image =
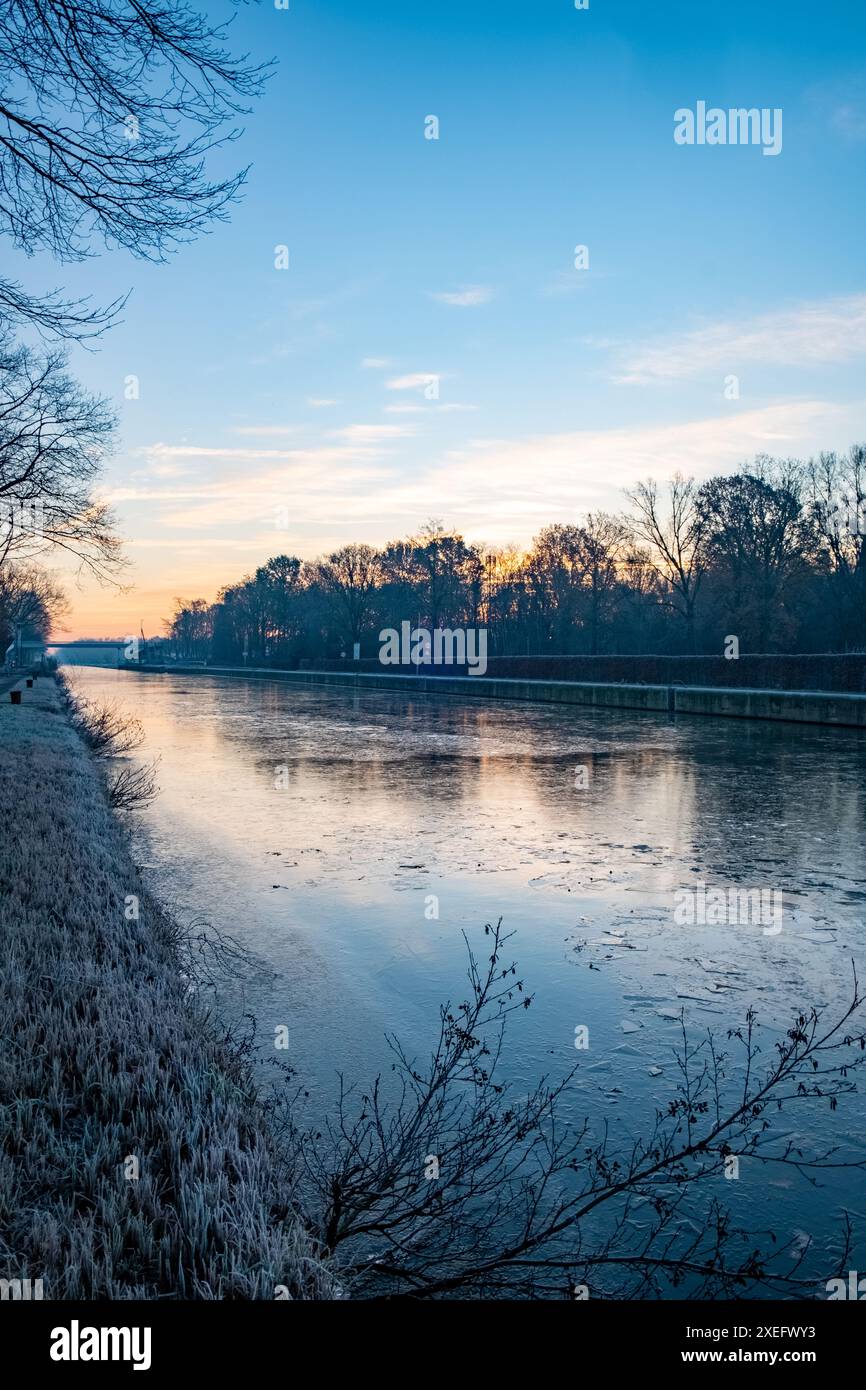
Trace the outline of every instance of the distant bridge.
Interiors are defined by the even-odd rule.
[[[118,666],[124,658],[124,654],[130,643],[129,637],[118,639],[77,639],[66,642],[48,643],[45,651],[55,656],[59,662],[93,666]]]

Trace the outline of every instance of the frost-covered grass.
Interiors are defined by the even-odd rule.
[[[0,1134],[0,1278],[44,1280],[44,1298],[273,1298],[280,1284],[295,1298],[331,1297],[326,1275],[276,1179],[272,1145],[243,1057],[221,1040],[215,1027],[189,997],[180,968],[177,928],[146,892],[128,853],[125,835],[108,806],[102,776],[62,708],[54,682],[43,677],[18,707],[0,703]]]

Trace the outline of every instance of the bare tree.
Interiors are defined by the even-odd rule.
[[[95,496],[94,484],[113,445],[115,422],[109,403],[86,392],[65,370],[65,356],[56,349],[41,353],[0,341],[0,567],[8,557],[30,558],[50,547],[63,550],[99,579],[109,579],[121,566],[120,543],[114,532],[114,520],[109,507]]]
[[[793,624],[789,613],[795,582],[804,575],[805,563],[805,539],[798,467],[791,463],[758,457],[751,466],[732,476],[711,478],[698,489],[696,503],[704,522],[704,544],[708,565],[713,569],[716,583],[726,591],[725,611],[735,631],[752,639],[753,650],[764,652],[788,638]]]
[[[662,601],[680,616],[685,624],[687,645],[690,652],[695,649],[695,618],[697,598],[706,568],[704,519],[697,505],[697,491],[694,480],[677,473],[670,482],[666,502],[660,500],[655,480],[641,482],[626,492],[635,510],[629,521],[634,537],[649,547],[652,563],[664,587]]]
[[[359,641],[371,617],[373,598],[380,575],[379,553],[370,545],[353,543],[338,549],[317,565],[317,578],[323,589],[333,600],[341,630],[350,644]]]
[[[483,571],[481,617],[490,632],[494,648],[500,654],[509,651],[509,640],[512,634],[520,630],[526,583],[524,558],[519,546],[513,544],[503,547],[482,547]]]
[[[480,553],[465,542],[462,536],[447,531],[442,524],[434,519],[427,522],[410,542],[413,567],[416,575],[415,594],[421,612],[431,629],[451,623],[476,621],[481,599],[483,564]]]
[[[202,660],[207,656],[213,632],[213,608],[204,599],[187,600],[177,597],[174,601],[174,611],[171,617],[164,620],[164,628],[174,647],[174,654],[177,659]]]
[[[206,173],[207,156],[240,133],[234,123],[260,91],[270,68],[228,53],[224,28],[181,0],[88,0],[88,4],[11,0],[0,9],[0,227],[25,254],[46,250],[61,261],[80,260],[92,253],[92,238],[156,260],[224,215],[244,180],[246,170],[213,180]],[[70,337],[88,336],[110,322],[119,305],[100,311],[56,295],[32,297],[15,282],[0,277],[0,313]]]
[[[586,574],[586,557],[581,527],[574,524],[556,523],[543,528],[534,539],[531,552],[526,561],[527,589],[532,612],[541,629],[543,644],[558,652],[573,651],[581,612]]]
[[[620,571],[623,578],[620,612],[624,620],[623,627],[633,633],[631,645],[625,649],[640,654],[652,649],[654,638],[656,643],[663,639],[664,620],[669,611],[662,607],[662,594],[665,587],[653,562],[649,548],[636,543],[628,544],[620,562]]]
[[[590,636],[590,651],[593,656],[599,653],[602,626],[612,607],[620,587],[620,569],[624,559],[628,531],[622,520],[603,512],[587,514],[585,525],[581,529],[581,547],[583,554],[584,585],[587,595],[587,615],[586,622]]]
[[[828,451],[809,461],[805,481],[807,528],[811,542],[811,556],[814,564],[826,579],[830,602],[830,618],[837,642],[862,647],[866,641],[866,445],[853,445],[844,456]]]
[[[759,1026],[753,1012],[727,1036],[735,1051],[723,1051],[712,1034],[693,1042],[683,1022],[677,1087],[647,1135],[618,1153],[604,1130],[599,1138],[587,1119],[573,1123],[561,1113],[567,1092],[573,1097],[577,1068],[552,1086],[543,1078],[529,1094],[516,1095],[500,1075],[506,1021],[533,1003],[513,965],[502,961],[507,934],[488,925],[489,954],[484,965],[469,951],[469,998],[442,1007],[438,1040],[428,1061],[419,1063],[391,1036],[394,1075],[390,1088],[379,1078],[364,1092],[341,1083],[337,1114],[324,1130],[302,1131],[289,1110],[285,1131],[290,1155],[288,1179],[305,1198],[305,1219],[355,1298],[571,1297],[576,1283],[608,1297],[653,1296],[684,1283],[692,1297],[732,1296],[749,1289],[790,1296],[814,1290],[804,1248],[738,1229],[716,1200],[703,1209],[701,1224],[686,1221],[691,1192],[722,1174],[728,1160],[788,1166],[805,1175],[866,1167],[863,1157],[840,1155],[831,1144],[808,1154],[788,1130],[777,1134],[770,1118],[787,1104],[830,1106],[855,1089],[853,1075],[865,1062],[866,1034],[855,1032],[850,1021],[863,1004],[855,973],[851,1003],[833,1023],[813,1009],[800,1012],[766,1064],[760,1064]],[[842,1228],[834,1270],[844,1270],[850,1233]]]
[[[52,628],[68,610],[68,602],[64,593],[51,574],[32,564],[7,565],[0,565],[0,654],[4,651],[16,626],[26,629],[46,640],[51,633]]]

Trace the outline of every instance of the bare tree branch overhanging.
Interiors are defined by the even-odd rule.
[[[95,306],[89,298],[73,300],[64,297],[61,291],[54,291],[41,296],[30,294],[18,283],[0,277],[0,324],[18,329],[25,327],[34,328],[43,338],[54,337],[85,344],[116,324],[128,296],[116,299],[106,306]]]
[[[206,170],[210,154],[238,138],[238,122],[262,88],[272,67],[229,52],[225,24],[217,24],[181,0],[95,0],[44,5],[37,0],[11,0],[0,10],[0,231],[27,255],[46,250],[63,263],[94,255],[95,244],[122,247],[138,257],[158,260],[224,217],[246,178],[247,169],[211,178]],[[65,337],[89,337],[113,321],[121,305],[118,301],[100,311],[55,295],[32,296],[15,282],[0,280],[0,312],[11,322],[24,320]]]
[[[108,402],[85,391],[66,371],[65,355],[57,349],[41,352],[0,340],[0,567],[9,559],[28,560],[50,549],[63,551],[99,580],[111,580],[124,565],[110,507],[95,494],[94,485],[114,444],[115,416]]]

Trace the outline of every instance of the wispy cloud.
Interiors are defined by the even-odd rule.
[[[307,397],[307,405],[314,409],[322,409],[336,406],[341,403],[337,399],[325,398],[315,398]]]
[[[615,382],[632,384],[694,377],[711,370],[737,372],[743,365],[755,363],[795,367],[844,362],[866,354],[866,295],[855,295],[802,305],[789,311],[769,313],[743,322],[726,322],[619,350],[622,365],[614,373]]]
[[[250,437],[281,437],[297,433],[300,427],[296,425],[260,425],[256,426],[241,426],[233,428],[232,433],[237,436]]]
[[[821,400],[785,402],[752,411],[732,412],[691,422],[537,435],[516,440],[476,439],[466,448],[451,452],[444,461],[399,491],[398,496],[379,494],[378,503],[384,516],[399,503],[400,511],[432,509],[473,537],[499,542],[527,540],[538,526],[552,520],[574,518],[593,508],[620,510],[624,504],[622,489],[647,476],[665,480],[677,470],[702,480],[717,472],[728,472],[761,453],[807,456],[821,448],[846,447],[862,426],[863,402],[847,409]]]
[[[472,404],[455,402],[447,402],[439,405],[401,404],[392,404],[384,407],[384,413],[401,415],[410,414],[432,414],[437,413],[446,414],[471,412],[476,411],[478,407]]]
[[[194,486],[120,486],[106,493],[107,502],[136,504],[137,516],[148,515],[151,526],[163,534],[168,528],[195,533],[233,535],[257,525],[266,527],[280,507],[314,525],[316,516],[325,514],[329,494],[350,514],[366,495],[387,484],[393,475],[375,445],[354,440],[279,455],[276,451],[251,451],[240,461],[233,457],[231,470]],[[223,459],[222,452],[198,448],[196,456],[211,455]]]
[[[387,389],[393,391],[403,391],[420,390],[428,386],[432,383],[443,378],[440,373],[426,372],[416,372],[392,378],[386,382]]]
[[[491,287],[480,285],[466,285],[455,291],[431,292],[429,297],[437,301],[453,307],[476,307],[488,303],[493,297],[494,292]]]
[[[377,357],[364,357],[361,361],[360,365],[362,369],[369,370],[386,369],[390,364],[389,359]]]
[[[844,103],[836,107],[832,113],[831,122],[835,129],[851,140],[860,141],[866,140],[866,100],[859,103]]]
[[[373,424],[355,424],[329,432],[329,437],[341,439],[351,443],[371,443],[394,438],[413,436],[415,432],[412,427],[403,425]]]
[[[289,450],[237,448],[222,446],[203,446],[184,443],[171,445],[159,442],[135,451],[157,461],[180,458],[196,458],[238,460],[257,459],[291,459],[303,451]]]
[[[131,471],[129,475],[132,480],[138,479],[161,478],[178,478],[197,474],[197,469],[193,467],[187,467],[170,459],[158,460],[154,458],[146,469]]]
[[[297,553],[310,554],[324,544],[338,545],[354,534],[378,543],[412,529],[432,509],[474,539],[527,542],[538,527],[550,520],[575,517],[595,507],[616,510],[623,505],[622,489],[645,475],[665,479],[678,469],[699,479],[735,468],[760,453],[805,456],[823,447],[845,447],[857,434],[864,404],[844,408],[821,400],[787,401],[758,410],[733,412],[686,423],[535,435],[517,439],[478,437],[410,476],[382,457],[380,439],[368,435],[364,426],[349,426],[334,443],[305,451],[252,451],[232,460],[231,472],[197,487],[119,489],[110,500],[155,504],[159,526],[204,532],[217,527],[226,535],[249,523],[265,525],[278,505],[298,519]],[[223,451],[188,445],[175,447],[180,456],[226,458]]]
[[[807,92],[807,99],[823,124],[828,125],[845,139],[855,142],[866,140],[866,71],[862,70],[844,77],[813,85]]]
[[[541,292],[545,297],[555,297],[569,295],[579,292],[587,287],[590,282],[587,272],[574,269],[570,271],[561,271],[543,286]],[[593,280],[599,279],[597,275],[593,274]]]

